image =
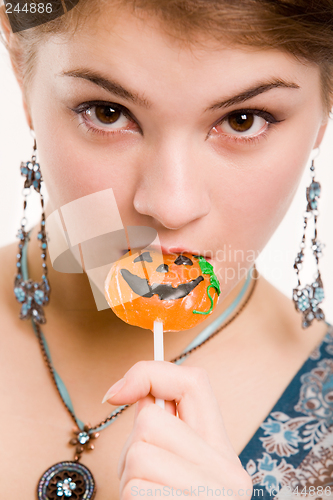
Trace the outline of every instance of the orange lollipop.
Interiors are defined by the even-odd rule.
[[[217,303],[220,292],[219,282],[210,263],[200,256],[195,256],[188,253],[165,255],[154,250],[148,248],[143,251],[139,250],[131,251],[113,265],[105,281],[105,295],[109,305],[116,315],[127,323],[154,331],[154,322],[163,323],[163,331],[177,331],[189,329],[202,322],[213,310]]]

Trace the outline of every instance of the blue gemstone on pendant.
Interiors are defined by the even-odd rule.
[[[309,299],[306,296],[302,295],[298,300],[298,308],[302,311],[304,311],[308,309],[310,305]]]
[[[24,318],[29,312],[31,306],[29,304],[25,303],[24,302],[21,309],[21,313]]]
[[[84,432],[79,433],[77,438],[80,444],[82,445],[86,444],[89,440],[90,438],[88,433],[83,431]]]
[[[43,235],[40,231],[37,236],[38,239],[42,239],[43,237]]]
[[[47,248],[47,244],[46,243],[42,243],[42,245],[41,245],[43,249],[46,249]]]
[[[71,478],[67,478],[62,481],[58,481],[57,486],[57,496],[61,497],[65,496],[66,497],[71,497],[72,495],[72,491],[76,489],[76,484],[77,483],[73,482]]]
[[[15,287],[14,290],[15,295],[18,301],[20,302],[24,302],[25,298],[25,293],[23,289],[19,287]]]
[[[43,304],[44,296],[44,292],[41,290],[36,290],[34,294],[34,298],[37,304],[41,305]]]
[[[37,490],[37,496],[38,500],[47,500],[51,498],[66,498],[92,500],[95,496],[96,490],[94,478],[88,468],[77,462],[71,462],[67,461],[58,463],[52,466],[44,473],[39,482]]]
[[[37,171],[36,173],[35,171],[35,179],[39,180],[41,177],[41,173]]]
[[[315,290],[314,294],[314,298],[319,302],[323,301],[325,297],[325,294],[323,288],[319,287],[318,286]]]
[[[319,183],[317,182],[312,182],[309,189],[309,196],[310,200],[314,200],[315,198],[320,196],[321,192],[321,188]]]
[[[317,209],[318,204],[316,200],[312,200],[310,203],[311,209]]]

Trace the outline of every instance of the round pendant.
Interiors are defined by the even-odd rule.
[[[37,489],[37,496],[38,500],[56,500],[70,498],[73,500],[89,500],[95,498],[96,488],[95,481],[89,469],[85,466],[77,462],[69,461],[63,461],[52,466],[47,470],[45,471],[40,480]]]

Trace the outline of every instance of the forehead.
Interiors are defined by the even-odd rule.
[[[60,73],[87,66],[100,73],[110,76],[143,94],[149,96],[151,102],[171,96],[181,104],[185,93],[188,99],[207,99],[207,94],[214,95],[217,91],[217,85],[227,95],[232,95],[237,91],[256,82],[260,78],[269,79],[282,77],[291,80],[305,89],[315,85],[320,86],[319,71],[316,65],[300,63],[291,54],[275,49],[256,49],[252,47],[224,44],[198,34],[197,44],[188,45],[168,35],[158,19],[153,18],[141,19],[126,11],[119,11],[115,17],[106,10],[105,15],[86,21],[85,25],[71,37],[65,38],[57,35],[53,36],[40,48],[37,66],[37,71],[48,75],[59,86],[68,86],[73,84],[73,79],[60,77]],[[75,85],[87,85],[87,83],[76,79]]]

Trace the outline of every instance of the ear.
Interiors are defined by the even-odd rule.
[[[328,116],[327,118],[322,124],[319,129],[315,144],[313,148],[314,149],[318,148],[320,145],[322,141],[328,125]]]
[[[26,97],[22,79],[22,74],[19,68],[19,48],[17,44],[17,40],[11,29],[8,17],[5,12],[6,6],[1,4],[0,9],[0,28],[3,35],[3,40],[8,52],[10,59],[11,64],[17,81],[21,90],[22,94],[23,106],[27,122],[30,129],[32,128],[32,121]]]

